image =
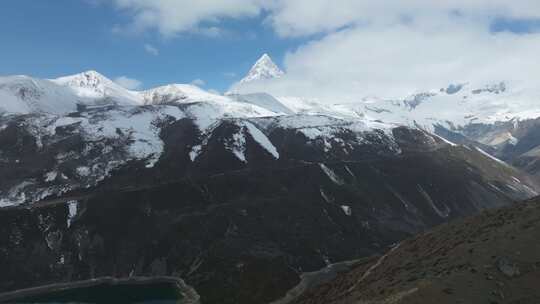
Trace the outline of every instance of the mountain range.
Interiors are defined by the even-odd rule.
[[[0,77],[0,208],[0,256],[0,293],[40,286],[109,277],[132,278],[163,276],[180,279],[193,288],[203,303],[268,303],[282,299],[310,273],[350,260],[383,253],[402,240],[440,224],[538,195],[540,188],[537,178],[540,141],[535,91],[513,88],[503,82],[493,85],[456,84],[396,100],[364,98],[355,103],[329,103],[300,96],[274,96],[266,92],[244,94],[239,90],[221,96],[192,85],[173,84],[143,91],[127,90],[95,71],[49,80],[18,76]],[[246,83],[287,77],[265,54],[236,88]]]
[[[537,148],[540,142],[535,139],[532,131],[537,129],[537,119],[540,115],[540,107],[536,101],[540,98],[540,90],[507,86],[504,81],[496,84],[473,85],[468,83],[451,84],[444,88],[413,94],[398,100],[387,100],[374,97],[365,97],[354,103],[340,103],[338,99],[331,103],[299,96],[273,96],[265,92],[245,94],[240,94],[243,83],[260,82],[286,76],[265,53],[255,64],[246,76],[235,86],[236,92],[229,92],[225,95],[211,93],[193,85],[183,84],[173,84],[143,91],[133,91],[125,89],[99,73],[92,71],[51,80],[37,79],[25,76],[0,77],[0,97],[2,101],[0,108],[4,115],[19,114],[67,115],[84,107],[116,106],[131,107],[172,104],[181,105],[199,103],[197,111],[192,116],[201,123],[205,119],[207,124],[216,119],[300,115],[330,117],[360,125],[367,129],[390,129],[400,125],[423,129],[456,143],[471,143],[496,157],[522,168],[533,174],[537,173]]]

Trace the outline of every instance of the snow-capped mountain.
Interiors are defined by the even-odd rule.
[[[39,117],[24,123],[39,142],[54,134],[54,129],[66,126],[76,126],[93,141],[115,138],[118,131],[131,137],[126,159],[145,159],[150,163],[155,162],[164,150],[157,126],[168,117],[173,120],[186,119],[192,120],[203,138],[202,142],[190,147],[190,158],[196,159],[207,144],[216,125],[222,120],[235,119],[255,119],[266,128],[281,128],[298,130],[311,140],[324,143],[326,152],[331,151],[336,143],[331,140],[335,128],[344,128],[354,133],[380,131],[390,135],[392,129],[402,126],[427,130],[457,143],[474,144],[506,160],[518,159],[527,167],[535,167],[530,162],[536,162],[536,150],[540,143],[526,138],[536,124],[520,123],[540,118],[540,91],[523,88],[516,88],[501,82],[493,85],[452,84],[445,88],[414,94],[400,100],[389,100],[373,98],[364,98],[355,103],[325,102],[311,98],[287,96],[273,96],[267,93],[218,95],[189,84],[173,84],[138,92],[127,90],[94,70],[51,80],[42,80],[24,76],[0,77],[0,107],[8,114],[33,114]],[[256,64],[248,76],[252,78],[283,75],[266,54]],[[230,147],[239,146],[235,155],[241,155],[243,133],[238,133],[235,143],[229,143]],[[63,117],[67,114],[89,110],[88,114],[76,117]],[[239,124],[243,129],[253,131],[250,123]],[[520,142],[523,137],[527,147],[521,147]],[[469,141],[456,138],[456,134],[465,137]],[[96,106],[97,112],[92,112],[92,106]],[[509,150],[508,145],[518,147]],[[109,107],[99,110],[104,105]],[[7,128],[7,123],[0,128]]]
[[[141,105],[141,98],[138,92],[133,92],[125,89],[104,76],[94,71],[88,71],[79,74],[53,79],[38,79],[26,76],[18,76],[0,77],[0,97],[2,101],[0,105],[0,112],[20,114],[39,113],[62,114],[76,111],[79,106],[99,106],[116,104],[121,105]]]
[[[540,160],[540,141],[535,135],[540,129],[540,87],[529,87],[510,82],[500,81],[492,83],[471,82],[453,83],[441,88],[417,92],[403,98],[391,99],[358,96],[356,102],[345,102],[337,98],[324,100],[302,96],[286,96],[278,95],[269,97],[266,93],[253,93],[253,88],[249,87],[250,83],[238,83],[233,86],[229,95],[240,101],[271,108],[281,113],[288,113],[310,115],[325,115],[347,120],[362,121],[364,125],[374,128],[390,128],[398,126],[406,126],[425,129],[457,143],[474,145],[533,174],[540,174],[539,166]],[[242,92],[252,92],[249,94],[242,94]]]
[[[540,117],[540,90],[514,87],[503,82],[490,85],[452,84],[444,88],[414,94],[403,99],[391,100],[372,98],[364,98],[354,103],[340,103],[339,99],[331,102],[297,96],[273,96],[268,93],[219,95],[205,91],[193,85],[183,84],[173,84],[138,92],[127,90],[95,71],[89,71],[82,73],[51,80],[42,80],[24,76],[0,77],[0,94],[2,101],[0,108],[3,112],[23,114],[34,113],[62,114],[76,111],[81,105],[88,106],[118,105],[127,106],[198,103],[188,109],[199,111],[192,116],[202,124],[211,125],[215,119],[257,117],[283,115],[324,115],[351,121],[358,121],[373,128],[392,128],[400,125],[419,127],[436,133],[441,128],[464,135],[484,145],[495,146],[504,148],[503,144],[516,144],[524,130],[517,132],[505,127],[499,131],[491,129],[484,132],[474,132],[471,126],[485,125],[490,126],[528,121]],[[246,79],[252,79],[278,76],[283,74],[266,54],[256,64]]]
[[[358,119],[366,122],[381,121],[388,124],[395,125],[418,126],[433,131],[437,125],[453,130],[460,130],[470,125],[479,124],[493,125],[498,123],[514,121],[523,121],[540,118],[540,89],[513,87],[502,83],[474,86],[469,84],[449,85],[449,87],[412,94],[401,99],[385,99],[374,97],[361,97],[355,102],[340,102],[339,98],[332,100],[324,100],[299,96],[271,96],[277,103],[296,114],[317,114],[328,115],[348,119]],[[238,94],[246,100],[255,103],[267,98],[261,94]],[[260,95],[260,100],[254,100]],[[252,96],[248,99],[244,96]]]
[[[540,117],[540,88],[526,88],[514,87],[501,83],[476,86],[466,84],[450,85],[446,88],[414,94],[401,100],[386,100],[368,99],[363,101],[363,109],[366,115],[389,122],[394,122],[404,124],[416,123],[432,130],[432,125],[437,124],[453,129],[462,127],[472,124],[493,124],[499,122],[534,119]]]
[[[0,92],[8,92],[20,99],[14,102],[39,101],[38,107],[15,111],[4,117],[0,116],[0,135],[4,131],[7,137],[33,138],[35,145],[31,149],[50,151],[55,154],[52,167],[44,167],[39,178],[29,183],[23,178],[4,183],[0,193],[0,204],[5,206],[36,201],[50,195],[58,195],[77,188],[94,186],[109,176],[113,171],[131,161],[142,161],[148,167],[152,167],[166,152],[162,131],[168,126],[182,120],[189,120],[197,135],[185,148],[184,154],[193,164],[204,158],[206,162],[214,162],[205,157],[206,151],[220,147],[243,163],[251,165],[253,160],[247,147],[250,137],[272,160],[287,158],[286,150],[280,150],[275,143],[282,135],[272,138],[271,133],[292,132],[309,146],[318,147],[319,151],[311,151],[309,157],[302,154],[291,156],[295,159],[310,159],[316,155],[323,159],[335,157],[342,159],[352,156],[364,158],[360,150],[397,154],[402,152],[393,134],[394,129],[404,124],[416,129],[419,125],[400,120],[400,115],[413,112],[439,100],[426,100],[439,96],[435,93],[400,102],[376,101],[388,106],[387,110],[379,111],[369,102],[358,104],[321,104],[316,101],[298,97],[276,97],[266,94],[232,95],[226,96],[209,93],[195,86],[175,84],[139,92],[125,90],[96,72],[88,72],[52,81],[32,79],[28,77],[16,77],[7,79],[7,84]],[[83,151],[77,152],[55,146],[66,139],[66,134],[76,134],[81,144],[86,146]],[[428,140],[430,146],[438,147],[443,140],[435,136]],[[7,162],[20,161],[22,150]],[[398,113],[388,117],[370,117],[374,113],[387,115]],[[215,170],[223,165],[216,163],[209,167]],[[87,105],[101,105],[94,107],[80,107],[81,102]],[[29,114],[25,118],[17,117],[16,113]],[[66,168],[65,163],[78,165],[74,168]],[[488,91],[477,94],[502,94]],[[440,96],[446,96],[450,93],[440,91]],[[104,149],[100,154],[94,154],[98,149]],[[67,101],[60,106],[54,102]],[[48,184],[56,180],[54,188]],[[51,105],[57,107],[47,111]]]
[[[24,76],[0,77],[0,96],[2,100],[0,108],[3,112],[25,114],[38,112],[56,114],[75,112],[80,105],[122,105],[126,106],[201,103],[201,107],[214,110],[212,117],[251,117],[300,114],[309,115],[326,115],[347,120],[360,120],[366,125],[383,123],[389,126],[403,125],[423,128],[432,131],[439,127],[470,136],[470,126],[481,124],[487,125],[532,120],[540,117],[540,89],[513,87],[502,82],[491,85],[452,84],[445,88],[418,93],[398,100],[390,100],[374,98],[363,98],[354,103],[340,103],[339,99],[331,102],[297,96],[273,96],[268,93],[219,95],[205,91],[195,86],[186,84],[172,84],[140,92],[127,90],[95,71],[88,71],[83,73],[51,80],[42,80]],[[278,77],[283,74],[265,53],[245,79],[264,79],[268,77]],[[516,135],[505,129],[499,133],[493,132],[477,135],[473,139],[487,145],[499,145],[504,142],[516,144]]]
[[[339,115],[351,117],[358,114],[367,123],[375,121],[380,121],[392,125],[403,125],[424,128],[458,144],[472,144],[482,149],[486,149],[492,154],[535,175],[540,174],[538,169],[540,142],[537,135],[540,130],[540,88],[528,87],[521,87],[501,82],[487,85],[458,84],[450,85],[445,88],[418,93],[399,100],[386,100],[374,98],[367,98],[358,103],[350,104],[335,104],[330,106],[330,110]]]
[[[139,98],[138,93],[130,91],[124,88],[96,71],[91,70],[79,74],[52,79],[51,81],[57,84],[68,88],[74,91],[76,95],[80,97],[98,100],[103,100],[102,103],[112,102],[131,105],[139,104],[138,100]]]
[[[343,102],[338,98],[331,100],[323,100],[301,96],[271,96],[281,105],[295,113],[331,115],[346,118],[383,121],[391,124],[420,126],[430,130],[434,130],[434,125],[438,125],[453,129],[460,128],[473,124],[492,124],[516,120],[524,121],[540,117],[540,88],[522,87],[502,81],[494,83],[457,83],[427,91],[417,92],[399,99],[387,99],[375,97],[358,96],[357,102]],[[234,92],[242,96],[241,85],[255,80],[277,78],[283,75],[267,55],[265,54],[254,66],[245,78],[234,88]],[[251,102],[259,102],[253,98],[258,94],[249,94]],[[267,97],[260,96],[261,101]]]
[[[275,97],[265,93],[225,96],[207,92],[193,85],[172,84],[140,92],[125,90],[95,71],[53,80],[43,80],[20,76],[2,78],[0,82],[0,104],[6,112],[0,114],[0,223],[0,258],[0,292],[60,282],[108,277],[166,276],[182,278],[198,292],[205,303],[268,303],[281,297],[302,279],[302,273],[316,271],[334,263],[379,253],[399,240],[451,219],[537,195],[540,188],[529,175],[466,143],[455,144],[404,118],[407,114],[423,116],[423,107],[441,103],[458,112],[451,99],[466,91],[456,87],[398,101],[367,99],[355,104],[332,103],[301,97]],[[470,93],[488,102],[511,91],[500,86]],[[275,277],[287,277],[278,286],[261,290],[253,286],[271,286]],[[485,116],[492,110],[476,106],[471,109]],[[518,138],[518,143],[536,142]],[[425,119],[420,122],[444,123]]]
[[[183,103],[206,101],[225,102],[230,100],[226,97],[211,93],[203,90],[195,85],[185,84],[170,84],[140,92],[139,95],[142,99],[144,104],[150,105],[151,104]]]
[[[242,83],[247,83],[259,80],[265,80],[278,78],[282,77],[285,73],[276,65],[268,54],[264,54],[252,67],[248,74],[239,82]]]
[[[48,80],[36,79],[26,76],[10,76],[8,77],[0,77],[0,113],[25,114],[36,112],[57,113],[57,114],[75,111],[78,103],[90,103],[92,99],[77,96],[73,90],[66,88]]]
[[[39,113],[60,115],[75,112],[82,106],[109,106],[113,105],[126,106],[131,106],[198,103],[200,118],[209,120],[228,117],[254,117],[278,115],[273,111],[258,105],[239,101],[233,98],[205,91],[193,85],[185,84],[173,84],[143,91],[133,91],[125,89],[106,77],[94,71],[88,71],[82,73],[50,80],[38,79],[26,76],[20,76],[0,77],[0,113],[9,114],[26,114]]]

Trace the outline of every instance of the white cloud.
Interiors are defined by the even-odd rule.
[[[206,85],[206,82],[204,80],[200,79],[196,79],[192,81],[191,84],[194,85],[201,87]]]
[[[225,18],[242,18],[259,16],[265,10],[267,18],[266,23],[272,26],[280,35],[287,36],[308,35],[321,32],[330,32],[342,27],[351,25],[380,24],[393,25],[409,18],[444,15],[453,12],[480,19],[502,16],[514,18],[540,18],[540,2],[536,0],[429,0],[336,0],[200,0],[196,1],[184,0],[109,0],[120,10],[127,12],[132,17],[132,22],[124,27],[137,30],[157,29],[162,35],[169,36],[184,32],[214,33],[219,32],[219,22]]]
[[[510,33],[491,34],[480,27],[453,27],[441,29],[437,32],[424,31],[414,27],[400,26],[389,28],[355,28],[330,34],[320,40],[312,42],[287,55],[285,61],[287,76],[277,80],[255,83],[243,87],[242,92],[265,91],[279,95],[298,95],[323,98],[331,102],[337,102],[342,100],[353,101],[365,96],[372,95],[391,98],[401,97],[418,91],[441,88],[453,83],[466,82],[478,85],[495,82],[505,81],[512,85],[533,85],[540,77],[540,63],[536,58],[540,51],[540,34],[518,35]]]
[[[437,88],[456,82],[478,82],[506,81],[511,84],[522,85],[540,78],[540,62],[537,58],[540,51],[540,34],[491,33],[489,27],[495,18],[540,19],[540,0],[407,0],[218,0],[200,0],[195,2],[186,0],[111,0],[120,9],[128,13],[132,18],[131,24],[123,25],[138,30],[156,30],[164,36],[172,36],[186,32],[218,37],[224,30],[222,20],[228,18],[236,19],[254,17],[264,26],[269,26],[281,37],[302,36],[308,38],[308,42],[287,54],[284,65],[288,75],[280,79],[251,85],[243,89],[249,91],[262,90],[277,94],[297,95],[354,100],[367,95],[377,95],[398,96],[420,90]]]
[[[150,54],[154,56],[158,56],[159,54],[159,50],[157,48],[150,44],[145,44],[144,47],[145,51]]]
[[[250,84],[242,88],[243,92],[265,91],[278,95],[298,95],[321,98],[328,102],[353,101],[372,95],[390,98],[403,97],[414,92],[440,88],[456,82],[468,82],[474,85],[505,81],[514,86],[536,86],[535,82],[540,76],[540,62],[536,59],[540,49],[540,34],[491,33],[489,28],[494,16],[513,18],[540,18],[540,1],[485,1],[481,0],[431,1],[414,0],[408,1],[343,1],[335,7],[325,0],[297,0],[288,2],[268,18],[279,34],[285,36],[309,35],[322,32],[327,33],[317,40],[312,40],[288,54],[285,59],[285,68],[288,75],[280,79]]]
[[[380,0],[376,1],[368,0],[340,0],[336,1],[324,0],[278,0],[276,5],[272,5],[272,11],[268,17],[268,21],[278,33],[284,36],[291,36],[308,35],[323,32],[333,31],[344,26],[367,25],[381,25],[392,26],[411,18],[430,18],[435,21],[441,15],[446,15],[452,12],[468,16],[472,18],[485,20],[497,16],[505,16],[513,18],[540,18],[540,2],[536,0],[435,0]]]
[[[201,23],[217,23],[224,18],[236,18],[257,16],[268,1],[260,0],[199,0],[195,1],[187,0],[111,0],[117,8],[128,13],[132,16],[132,23],[123,28],[137,31],[151,29],[155,29],[165,36],[173,36],[179,33],[186,32],[197,32],[212,35],[219,32],[217,27],[212,25],[208,26],[201,25]]]
[[[127,76],[121,76],[114,79],[114,82],[123,87],[127,89],[134,90],[138,89],[142,86],[142,82],[136,79],[125,77]]]

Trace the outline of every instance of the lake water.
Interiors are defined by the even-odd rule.
[[[94,286],[76,288],[59,291],[54,291],[26,297],[22,297],[15,300],[11,303],[45,303],[49,304],[56,303],[141,303],[164,304],[183,304],[182,295],[175,283],[128,283],[115,285],[106,283],[102,283]]]

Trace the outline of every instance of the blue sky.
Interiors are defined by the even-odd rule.
[[[268,52],[278,64],[282,62],[286,50],[293,49],[305,40],[300,38],[282,39],[278,38],[271,28],[261,25],[260,18],[247,18],[243,20],[227,20],[223,26],[228,32],[220,37],[211,37],[189,33],[181,34],[174,37],[165,37],[154,31],[135,34],[117,33],[113,31],[115,25],[129,21],[125,14],[106,5],[91,5],[86,1],[70,0],[38,1],[34,0],[0,1],[0,75],[25,74],[43,78],[51,78],[93,69],[113,79],[122,75],[140,80],[145,88],[170,83],[188,83],[196,79],[205,80],[207,89],[225,90],[234,82],[243,77],[252,65],[263,53]],[[158,56],[153,55],[144,50],[147,43],[160,50]]]
[[[479,39],[484,45],[468,45],[469,50],[458,51],[462,61],[479,62],[486,60],[504,61],[501,54],[513,52],[518,56],[537,44],[540,39],[530,39],[540,28],[540,7],[531,9],[531,0],[517,0],[513,2],[495,0],[455,1],[457,7],[447,4],[430,6],[427,1],[420,6],[406,6],[387,0],[380,0],[378,7],[365,0],[344,0],[343,5],[349,9],[340,9],[327,0],[225,0],[206,1],[202,4],[183,0],[59,0],[51,1],[29,0],[0,0],[0,75],[25,74],[42,78],[52,78],[92,69],[98,71],[112,79],[122,76],[140,80],[144,89],[168,83],[189,83],[196,79],[204,80],[206,89],[225,90],[244,75],[259,56],[267,51],[280,66],[287,64],[287,70],[297,82],[292,83],[309,89],[312,84],[299,83],[299,80],[335,87],[334,80],[353,88],[358,83],[373,81],[397,87],[406,85],[394,80],[395,68],[401,67],[410,80],[420,84],[433,79],[433,75],[411,75],[409,61],[418,66],[440,65],[440,60],[448,60],[456,51],[433,42],[438,37],[425,33],[425,28],[442,27],[441,35],[457,40],[455,44],[475,42],[472,34],[485,27],[485,31]],[[385,21],[395,17],[409,16],[427,23],[419,26],[415,23],[404,31],[402,23],[391,30],[377,25],[380,19]],[[521,38],[509,37],[510,45],[522,40],[515,49],[495,49],[492,55],[493,45],[489,41],[496,33],[510,32]],[[390,48],[402,49],[411,36],[417,44],[412,49],[429,51],[442,56],[424,56],[424,61],[416,60],[419,52],[401,52],[399,56],[385,51]],[[137,23],[140,11],[156,13],[158,18],[135,33],[124,31]],[[457,65],[454,71],[437,81],[444,82],[475,68],[470,65],[464,65],[467,70],[463,71]],[[217,26],[224,32],[215,36],[202,35],[196,30]],[[462,16],[468,16],[471,27],[450,25]],[[441,22],[436,18],[424,18],[420,12],[425,11],[437,17],[441,9],[446,16]],[[167,23],[185,17],[188,21],[168,27]],[[152,54],[145,49],[146,44],[160,51],[158,55]],[[386,40],[388,45],[375,49],[378,40]],[[393,61],[392,70],[378,68]],[[186,4],[196,6],[195,10],[186,10]],[[486,17],[484,11],[497,13]],[[446,17],[455,18],[444,24]],[[371,31],[364,30],[365,23]],[[115,31],[119,26],[123,31]]]

